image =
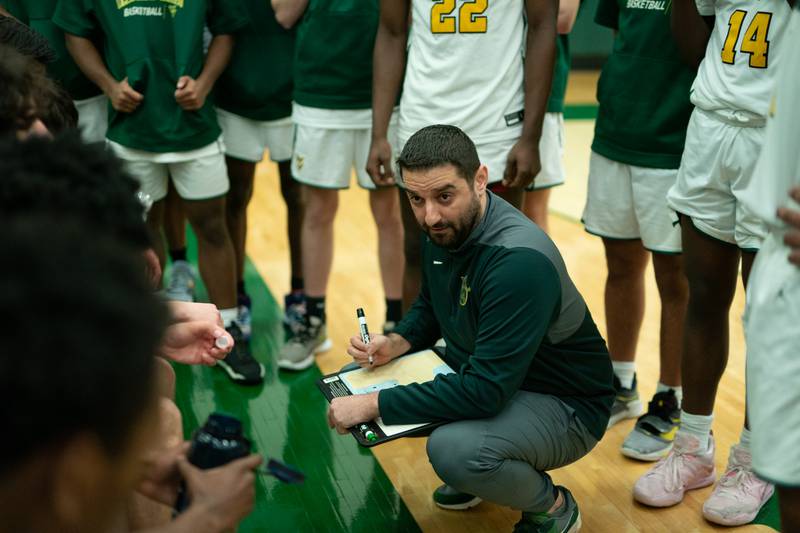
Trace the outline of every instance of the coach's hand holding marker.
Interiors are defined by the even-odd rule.
[[[359,323],[359,327],[362,341],[365,345],[369,346],[370,342],[370,338],[365,316],[364,312],[362,308],[357,308],[357,315]],[[370,366],[373,366],[374,362],[373,354],[368,352],[368,362]]]

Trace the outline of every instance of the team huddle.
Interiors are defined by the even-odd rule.
[[[355,361],[383,354],[380,364],[443,338],[460,372],[425,387],[388,390],[358,404],[334,403],[328,420],[340,430],[379,415],[398,422],[447,421],[429,440],[428,456],[445,483],[433,496],[437,506],[463,510],[486,499],[523,511],[517,531],[578,531],[578,506],[567,488],[555,486],[546,471],[577,461],[597,444],[606,429],[625,419],[637,419],[620,450],[627,457],[656,464],[631,487],[635,500],[652,508],[679,505],[687,491],[716,484],[701,513],[709,522],[730,526],[751,523],[778,486],[785,529],[800,528],[800,447],[789,429],[800,423],[800,369],[795,361],[800,313],[800,273],[787,261],[786,226],[775,212],[788,206],[787,191],[798,184],[797,122],[800,118],[800,15],[791,0],[673,0],[669,2],[599,0],[594,21],[614,31],[613,50],[602,68],[597,90],[598,106],[582,222],[587,232],[602,238],[608,269],[605,290],[606,348],[548,233],[547,210],[550,188],[564,183],[564,107],[570,62],[569,38],[580,0],[115,0],[0,0],[0,36],[11,35],[26,24],[47,41],[38,48],[17,44],[22,59],[0,48],[0,61],[56,82],[48,96],[28,95],[30,115],[16,120],[15,136],[58,134],[56,123],[75,121],[84,144],[102,143],[136,182],[150,237],[146,255],[160,294],[170,301],[194,302],[197,273],[186,257],[186,220],[197,238],[199,274],[220,317],[221,335],[234,341],[216,363],[239,385],[262,384],[266,370],[250,351],[252,302],[244,283],[247,212],[258,166],[267,151],[279,170],[291,256],[291,288],[284,300],[284,337],[276,363],[283,371],[302,371],[314,365],[315,354],[329,349],[326,308],[340,190],[349,188],[352,175],[367,194],[378,236],[378,258],[386,308],[383,333],[372,348],[351,340]],[[715,470],[714,403],[728,357],[729,313],[740,273],[746,291],[747,417],[721,476]],[[436,292],[453,281],[428,270],[431,257],[465,271],[530,273],[526,283],[557,286],[553,293],[519,291],[530,303],[494,295],[494,277],[470,289],[485,307],[449,312],[447,296]],[[636,348],[644,313],[644,275],[651,257],[661,304],[659,382],[646,407],[637,389]],[[535,431],[525,436],[521,463],[534,468],[497,480],[463,466],[475,450],[458,445],[476,436],[495,442],[496,464],[515,458],[513,429],[533,416],[557,441],[569,440],[569,451],[549,444]],[[524,337],[520,354],[512,350],[507,318],[523,309],[540,322],[516,333]],[[497,487],[522,479],[532,494]],[[466,420],[490,419],[479,434]],[[513,256],[513,268],[485,251]]]

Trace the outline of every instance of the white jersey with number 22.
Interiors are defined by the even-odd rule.
[[[523,83],[523,58],[526,30],[524,0],[411,0],[412,19],[405,79],[400,107],[399,136],[404,141],[420,128],[433,124],[452,124],[462,129],[478,144],[518,138],[521,133],[524,104]]]

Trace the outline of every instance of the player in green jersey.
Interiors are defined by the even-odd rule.
[[[695,72],[682,61],[671,31],[665,3],[632,3],[625,0],[600,0],[595,17],[597,23],[616,31],[612,53],[603,68],[598,86],[599,109],[590,162],[588,194],[583,220],[587,231],[603,238],[608,270],[605,292],[608,341],[619,389],[609,425],[628,418],[640,418],[622,446],[622,454],[640,460],[655,461],[670,451],[676,431],[681,398],[680,345],[688,293],[682,265],[680,228],[673,224],[674,217],[663,199],[676,180],[692,106],[689,100],[689,91]],[[656,392],[644,415],[635,377],[636,346],[644,312],[644,273],[651,255],[661,304],[660,376]]]
[[[236,341],[234,351],[219,365],[235,383],[256,384],[263,381],[264,369],[252,356],[237,321],[235,254],[225,222],[225,195],[229,188],[220,130],[208,94],[227,63],[233,48],[233,35],[247,24],[247,17],[240,3],[220,0],[203,0],[189,3],[175,2],[153,4],[136,0],[116,3],[97,0],[60,0],[53,21],[66,32],[68,49],[82,71],[104,91],[113,105],[107,135],[108,143],[155,203],[147,218],[154,234],[160,234],[169,176],[183,200],[187,216],[197,234],[200,269],[212,302],[219,308],[226,328]],[[203,55],[203,30],[206,23],[214,36],[207,55]],[[105,46],[101,54],[89,37],[99,30],[103,33]],[[155,244],[163,263],[163,242],[159,238]]]
[[[291,291],[285,298],[285,323],[290,327],[298,322],[298,306],[302,305],[303,283],[301,261],[300,236],[302,217],[300,186],[291,176],[293,125],[291,120],[292,82],[292,65],[295,39],[294,32],[280,25],[270,4],[261,0],[245,0],[249,15],[249,24],[236,35],[236,45],[230,62],[217,83],[215,97],[218,117],[225,141],[226,161],[231,187],[227,197],[227,221],[236,254],[239,315],[245,334],[250,334],[250,299],[245,290],[243,277],[247,226],[247,206],[252,195],[256,164],[262,160],[265,148],[269,151],[270,159],[278,164],[281,188],[287,208],[287,223],[291,262]]]
[[[371,135],[372,111],[372,51],[378,20],[378,0],[309,0],[298,28],[294,66],[293,117],[296,129],[292,174],[297,181],[305,185],[306,201],[301,239],[306,299],[306,316],[301,328],[292,332],[281,351],[278,363],[282,368],[300,370],[313,364],[313,354],[330,346],[325,329],[325,297],[333,256],[333,224],[338,205],[338,189],[348,188],[354,168],[360,186],[368,190],[371,211],[378,231],[380,271],[386,298],[386,329],[401,318],[402,246],[402,230],[397,193],[392,187],[376,187],[365,170]],[[294,13],[298,17],[299,7],[304,2],[296,2]]]

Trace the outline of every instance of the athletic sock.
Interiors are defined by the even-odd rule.
[[[238,316],[238,309],[235,307],[228,309],[223,309],[219,310],[220,315],[222,319],[224,326],[227,330],[236,320]]]
[[[170,250],[169,255],[172,262],[181,261],[187,261],[187,251],[186,247]]]
[[[402,300],[398,299],[386,299],[386,322],[399,322],[402,318]]]
[[[743,428],[741,433],[739,442],[738,444],[739,448],[749,452],[750,450],[750,430],[746,428]]]
[[[613,372],[619,380],[622,387],[626,389],[632,389],[636,369],[635,362],[619,361],[612,361]]]
[[[656,393],[665,392],[672,389],[675,393],[679,408],[682,402],[682,386],[670,386],[666,385],[661,382],[658,382],[656,390]]]
[[[304,288],[304,277],[292,276],[290,281],[291,285],[291,293],[299,293],[303,292]]]
[[[315,317],[319,318],[324,324],[326,320],[325,309],[325,296],[319,297],[314,297],[306,296],[306,303],[307,315],[310,317]]]
[[[697,415],[681,410],[680,421],[680,427],[678,432],[698,439],[700,452],[708,449],[710,432],[713,420],[713,414],[709,415]]]

